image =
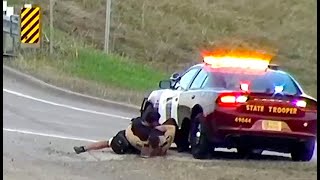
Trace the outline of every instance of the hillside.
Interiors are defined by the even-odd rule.
[[[317,56],[316,27],[316,1],[306,0],[270,0],[266,1],[248,0],[204,0],[200,1],[192,0],[165,0],[161,1],[151,0],[131,0],[127,1],[112,1],[112,17],[111,48],[113,53],[123,55],[140,62],[146,63],[168,71],[182,68],[197,61],[200,49],[218,46],[248,46],[278,51],[275,61],[288,70],[302,83],[307,92],[316,97],[316,60]],[[55,20],[54,24],[56,29],[69,34],[73,38],[84,40],[88,44],[93,45],[99,49],[103,49],[105,13],[105,0],[57,0],[54,14]],[[48,3],[38,0],[43,7],[45,20],[48,14]]]

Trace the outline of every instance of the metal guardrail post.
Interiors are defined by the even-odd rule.
[[[3,16],[3,55],[10,56],[15,56],[20,43],[16,41],[20,33],[19,30],[19,17],[16,15],[11,15],[10,17],[6,16]]]
[[[12,49],[13,47],[12,52],[13,56],[16,52],[17,48],[17,44],[21,44],[20,43],[16,43],[16,39],[19,34],[20,33],[16,33],[14,36],[14,27],[17,31],[19,29],[18,26],[19,18],[17,16],[13,15],[11,15],[10,18],[10,36],[12,39],[12,45],[13,43]],[[13,26],[16,25],[16,28]]]

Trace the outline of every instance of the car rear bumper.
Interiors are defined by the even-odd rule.
[[[219,127],[217,132],[215,132],[221,136],[225,137],[229,135],[236,135],[240,136],[244,135],[253,136],[258,136],[275,137],[284,138],[295,139],[299,139],[303,140],[308,139],[312,139],[316,138],[316,135],[311,133],[302,132],[282,131],[276,132],[278,131],[264,131],[260,129],[243,128],[229,127]]]
[[[291,146],[298,142],[301,142],[316,139],[317,130],[316,129],[316,116],[309,115],[304,118],[294,119],[295,118],[275,117],[266,117],[249,114],[239,113],[235,113],[231,111],[227,112],[220,110],[206,116],[205,121],[208,128],[209,140],[215,144],[221,147],[236,147],[240,145],[249,145],[257,147],[262,147],[265,149],[269,148],[274,149],[281,146]],[[272,120],[281,122],[282,126],[281,130],[266,130],[262,127],[263,123],[266,119],[268,120]],[[241,117],[248,118],[243,122],[236,122],[236,117]],[[303,126],[305,122],[308,122],[307,126]],[[251,121],[245,121],[249,119]]]
[[[302,139],[289,137],[279,136],[280,137],[272,136],[267,136],[247,135],[241,134],[241,135],[234,133],[236,134],[231,134],[227,135],[222,144],[217,144],[221,147],[233,148],[242,147],[246,147],[254,149],[260,149],[274,151],[286,153],[290,153],[292,149],[296,149],[298,141],[299,142],[308,142],[308,140],[315,141],[315,139],[313,138],[306,138]]]
[[[315,134],[296,132],[285,133],[281,132],[267,132],[249,129],[220,127],[216,133],[211,138],[211,142],[215,144],[215,147],[235,148],[238,147],[249,147],[255,149],[261,149],[282,152],[288,153],[291,149],[295,148],[296,144],[300,142],[306,142],[310,140],[315,140],[316,138]]]

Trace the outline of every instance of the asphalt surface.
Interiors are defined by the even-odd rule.
[[[292,179],[313,179],[316,175],[316,154],[311,164],[302,164],[308,177],[304,174],[294,175],[294,168],[301,166],[293,163],[285,157],[279,158],[279,162],[272,162],[274,167],[270,171],[266,169],[263,162],[249,162],[244,164],[252,168],[245,168],[240,160],[214,160],[221,165],[216,164],[209,166],[211,162],[204,163],[194,160],[188,155],[178,154],[171,150],[167,158],[157,158],[153,160],[142,160],[133,155],[125,156],[114,155],[110,150],[99,151],[77,155],[73,152],[72,146],[85,144],[91,141],[110,138],[121,129],[126,128],[131,118],[137,116],[139,113],[126,112],[120,109],[107,108],[97,105],[69,98],[60,94],[48,93],[30,85],[25,82],[18,81],[4,73],[3,82],[3,126],[4,142],[3,151],[4,179],[11,179],[129,179],[186,179],[202,179],[199,173],[209,168],[216,168],[209,172],[221,172],[232,165],[232,171],[239,170],[238,175],[228,173],[212,179],[222,179],[226,177],[231,177],[225,179],[238,179],[247,178],[256,179],[251,175],[256,172],[258,180],[262,176],[275,179],[282,178],[292,175]],[[178,174],[171,169],[170,173],[182,175],[174,177],[165,172],[171,167],[180,169]],[[283,166],[288,166],[293,171],[282,171]],[[267,158],[267,162],[275,158]],[[261,166],[257,171],[254,167]],[[196,172],[192,173],[195,169],[199,168]],[[151,168],[149,171],[144,168]],[[208,172],[204,171],[202,175]],[[187,161],[190,166],[186,165]]]

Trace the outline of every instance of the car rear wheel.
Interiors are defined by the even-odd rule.
[[[206,130],[204,124],[199,120],[203,117],[202,113],[195,116],[195,118],[191,120],[190,139],[191,148],[191,152],[194,158],[199,159],[205,159],[209,153],[209,142],[207,136]]]
[[[293,161],[310,161],[312,158],[314,152],[315,144],[315,140],[311,140],[304,142],[300,142],[296,144],[292,150],[291,155]]]

